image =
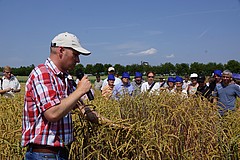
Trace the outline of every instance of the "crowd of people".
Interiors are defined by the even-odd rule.
[[[240,96],[240,74],[233,73],[228,70],[220,71],[222,70],[214,70],[212,76],[208,77],[202,74],[193,73],[189,75],[185,75],[184,78],[179,76],[171,77],[167,77],[166,79],[162,76],[160,76],[158,82],[156,79],[155,81],[156,75],[154,72],[150,71],[146,74],[147,79],[145,80],[140,72],[136,72],[132,81],[128,72],[123,72],[120,80],[114,76],[115,70],[113,67],[109,67],[108,71],[110,71],[108,77],[104,81],[109,82],[103,86],[103,84],[100,90],[99,83],[99,74],[97,79],[94,84],[95,88],[96,88],[95,84],[98,84],[98,88],[101,92],[103,97],[107,99],[113,99],[118,100],[122,98],[127,95],[135,97],[143,93],[155,94],[159,94],[161,92],[167,92],[173,94],[178,94],[185,98],[199,95],[206,98],[210,102],[215,102],[219,108],[220,115],[224,115],[224,113],[230,110],[236,110],[236,98]],[[118,81],[115,80],[118,79]]]
[[[171,77],[166,77],[160,76],[158,81],[154,72],[150,71],[146,74],[147,78],[145,81],[141,72],[136,72],[132,81],[128,72],[123,72],[120,79],[116,76],[114,67],[108,67],[108,77],[102,81],[100,75],[96,76],[93,89],[91,83],[87,76],[83,76],[79,77],[77,82],[74,81],[72,76],[70,76],[68,71],[73,70],[76,64],[80,62],[80,55],[90,56],[91,52],[81,46],[79,39],[71,33],[66,32],[59,34],[52,39],[50,46],[50,54],[43,65],[41,64],[34,68],[30,74],[26,83],[25,90],[22,125],[22,146],[27,147],[27,151],[25,155],[25,159],[68,159],[69,153],[69,149],[74,139],[71,112],[73,110],[78,109],[83,117],[94,123],[100,124],[99,120],[104,121],[111,122],[84,104],[83,97],[85,99],[89,98],[87,93],[99,90],[104,98],[108,99],[119,100],[126,95],[134,97],[143,94],[158,94],[161,92],[165,92],[173,94],[178,94],[185,98],[192,96],[201,95],[207,98],[209,101],[218,103],[219,109],[219,113],[222,115],[229,110],[236,110],[235,102],[236,98],[240,96],[240,74],[236,74],[232,73],[228,70],[223,71],[215,70],[212,77],[207,80],[205,76],[194,73],[187,75],[183,78],[179,76]],[[6,66],[3,71],[4,75],[1,79],[0,88],[0,94],[5,97],[14,97],[15,92],[20,92],[20,84],[17,79],[12,73],[10,67]]]

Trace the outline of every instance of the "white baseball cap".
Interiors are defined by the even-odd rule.
[[[91,53],[91,52],[87,50],[82,47],[78,38],[74,35],[70,33],[66,32],[65,33],[61,33],[59,34],[55,37],[54,38],[51,43],[51,47],[59,46],[64,47],[69,47],[75,50],[81,54],[86,55],[92,54]]]
[[[108,72],[115,71],[114,67],[109,67],[108,70]]]
[[[198,76],[198,74],[194,73],[193,72],[190,76],[190,78],[197,78]]]

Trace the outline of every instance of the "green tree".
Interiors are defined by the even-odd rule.
[[[240,63],[238,61],[234,60],[230,60],[227,62],[228,63],[224,65],[225,69],[227,69],[234,73],[239,73],[240,71]]]
[[[175,72],[175,67],[172,63],[168,62],[164,63],[166,64],[161,64],[162,69],[164,74],[169,74]]]
[[[91,64],[87,64],[85,69],[85,73],[90,74],[94,74],[94,72],[93,65]]]
[[[205,69],[205,65],[202,63],[195,62],[191,64],[190,67],[190,73],[198,73],[198,74],[202,73]]]
[[[102,63],[96,63],[93,67],[93,72],[96,74],[100,74],[98,73],[104,72],[104,67]]]
[[[125,71],[125,67],[123,65],[119,64],[115,64],[114,66],[116,74],[120,75]]]
[[[175,66],[175,70],[177,75],[183,76],[187,74],[189,74],[189,64],[185,63],[180,63],[182,64],[177,63]]]

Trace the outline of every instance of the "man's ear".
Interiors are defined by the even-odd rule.
[[[62,58],[64,49],[63,47],[59,47],[59,54],[60,58]]]

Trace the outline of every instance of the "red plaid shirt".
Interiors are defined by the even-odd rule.
[[[73,141],[73,135],[72,120],[70,112],[63,118],[56,122],[51,122],[47,121],[43,114],[46,110],[60,103],[61,103],[61,99],[66,98],[69,94],[73,92],[74,88],[68,83],[67,79],[67,75],[63,76],[64,75],[55,65],[49,57],[45,63],[40,65],[33,70],[30,75],[26,83],[25,90],[24,107],[22,127],[22,146],[26,146],[30,143],[45,145],[56,146],[63,146],[68,144]],[[64,77],[65,82],[68,87],[66,88],[63,81],[60,77]]]

